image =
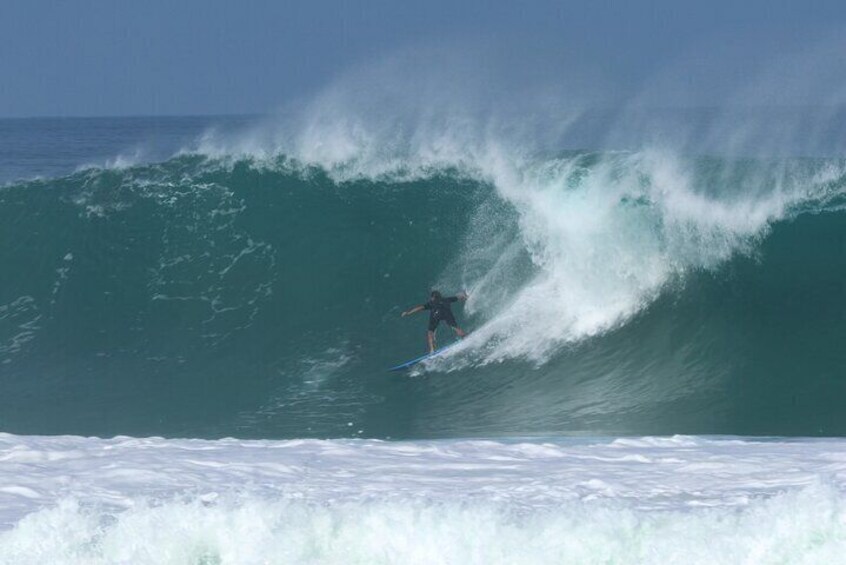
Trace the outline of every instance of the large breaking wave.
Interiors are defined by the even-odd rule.
[[[846,424],[834,400],[842,395],[844,316],[844,163],[838,159],[683,157],[667,150],[534,152],[516,150],[451,122],[447,138],[409,130],[388,141],[357,126],[305,128],[290,146],[268,144],[255,134],[232,143],[209,136],[196,147],[163,162],[105,169],[84,169],[65,177],[8,184],[0,193],[4,245],[0,345],[3,371],[0,428],[11,432],[270,437],[359,435],[389,437],[552,432],[842,434]],[[409,378],[388,375],[384,369],[424,348],[424,320],[399,319],[400,310],[423,299],[432,287],[471,292],[461,318],[473,334],[452,355]]]

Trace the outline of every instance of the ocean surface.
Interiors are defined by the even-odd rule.
[[[412,123],[342,117],[321,108],[306,120],[273,116],[0,120],[0,563],[545,563],[846,563],[846,152],[835,119],[821,129],[801,116],[783,144],[771,130],[707,110],[664,113],[648,139],[609,129],[615,116],[583,116],[567,130],[528,144],[525,128],[427,116]],[[426,352],[426,314],[402,318],[401,311],[425,301],[431,289],[470,295],[454,312],[470,336],[441,356],[401,375],[385,369]],[[719,145],[725,122],[742,123],[746,137]],[[439,343],[455,339],[442,327]]]

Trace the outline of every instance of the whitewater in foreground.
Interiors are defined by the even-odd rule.
[[[754,439],[725,437],[559,438],[523,440],[447,440],[400,442],[369,440],[299,440],[277,441],[56,437],[0,435],[0,563],[514,563],[846,563],[846,442],[838,439]]]

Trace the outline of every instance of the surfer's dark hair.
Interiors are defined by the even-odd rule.
[[[432,290],[431,293],[431,298],[436,299],[441,299],[442,297],[441,293],[437,290]]]

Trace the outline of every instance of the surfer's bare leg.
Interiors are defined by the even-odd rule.
[[[428,344],[430,353],[434,353],[436,345],[435,340],[435,333],[432,331],[428,331],[427,337],[428,339]]]
[[[453,329],[458,337],[463,338],[467,335],[461,328],[457,326],[453,326],[452,330]]]

